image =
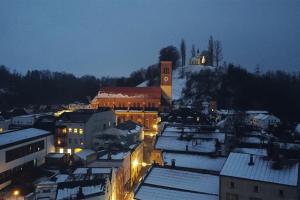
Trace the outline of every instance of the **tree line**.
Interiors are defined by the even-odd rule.
[[[296,73],[289,73],[282,71],[270,71],[260,74],[247,72],[247,70],[232,64],[219,67],[214,71],[208,70],[201,71],[200,73],[190,75],[186,84],[186,90],[184,90],[184,97],[183,101],[190,99],[194,101],[194,103],[199,105],[204,100],[216,100],[219,108],[246,110],[267,110],[284,120],[298,122],[300,121],[300,91],[300,72]]]

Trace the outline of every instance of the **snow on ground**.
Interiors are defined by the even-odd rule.
[[[147,80],[143,82],[136,86],[137,87],[148,87],[149,80]]]
[[[212,70],[216,69],[215,68],[211,66],[195,65],[187,65],[183,67],[178,67],[177,69],[173,70],[172,79],[172,84],[173,86],[172,90],[173,96],[173,100],[179,100],[181,97],[182,99],[182,90],[185,88],[187,79],[187,74],[198,73],[202,71],[203,70],[208,70],[206,69]],[[185,76],[181,77],[182,73],[182,71],[184,75]]]

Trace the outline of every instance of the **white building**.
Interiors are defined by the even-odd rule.
[[[34,128],[25,129],[16,131],[8,132],[0,135],[0,189],[1,189],[7,186],[11,183],[11,177],[21,172],[31,168],[35,166],[39,166],[45,163],[45,156],[50,152],[54,152],[53,140],[54,142],[53,136],[50,132]]]
[[[220,174],[220,199],[223,200],[252,200],[267,199],[278,200],[287,199],[285,200],[299,199],[299,185],[298,181],[299,173],[299,162],[295,160],[288,160],[285,165],[283,161],[281,167],[275,168],[274,161],[269,160],[262,156],[252,155],[241,153],[230,153]]]
[[[62,114],[56,124],[56,138],[55,145],[59,153],[66,153],[73,154],[74,152],[78,152],[82,149],[93,149],[93,141],[96,133],[99,133],[99,131],[103,131],[111,127],[114,127],[116,123],[116,118],[114,113],[110,110],[106,109],[102,110],[85,110],[73,112],[66,112]]]

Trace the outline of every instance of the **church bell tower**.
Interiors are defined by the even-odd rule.
[[[161,61],[161,76],[160,85],[162,92],[164,98],[168,101],[171,106],[172,102],[172,62],[170,61]]]

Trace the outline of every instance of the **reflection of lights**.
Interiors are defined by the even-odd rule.
[[[149,135],[152,137],[155,135],[152,133]]]
[[[18,196],[20,192],[18,191],[20,190],[15,190],[13,193],[14,196]]]
[[[143,162],[142,161],[142,166],[145,167],[147,166],[147,163]]]
[[[154,129],[157,129],[157,125],[155,123],[153,126]]]
[[[132,164],[134,166],[132,167],[137,167],[138,163],[137,159],[136,161],[135,159]]]

